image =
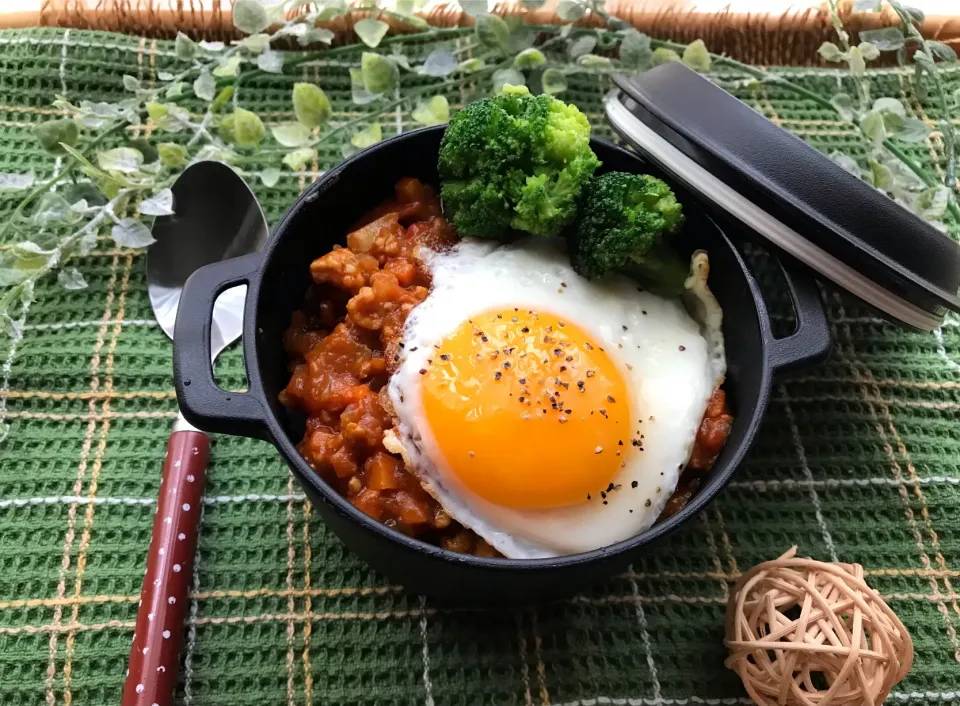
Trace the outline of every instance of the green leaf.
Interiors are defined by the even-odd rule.
[[[106,171],[118,172],[122,174],[130,174],[138,172],[144,161],[142,153],[138,150],[127,147],[121,147],[97,153],[97,162],[100,168]]]
[[[175,143],[160,143],[157,148],[161,163],[165,166],[173,168],[186,165],[187,150],[182,146]]]
[[[419,103],[412,113],[412,118],[417,122],[424,125],[433,125],[448,122],[450,114],[448,100],[443,95],[437,95],[427,101]]]
[[[540,50],[533,48],[528,48],[518,54],[514,59],[513,66],[518,69],[529,69],[541,66],[546,63],[546,58]]]
[[[586,7],[575,0],[560,0],[557,9],[557,14],[560,19],[566,22],[574,22],[582,18],[586,13]]]
[[[225,47],[224,43],[220,41],[212,41],[202,40],[198,43],[198,47],[202,50],[213,53],[218,53],[223,51]]]
[[[400,51],[398,46],[394,46],[389,55],[388,58],[400,68],[402,68],[407,71],[411,71],[415,70],[411,66],[408,57],[404,54],[396,52]]]
[[[848,172],[860,178],[861,174],[859,165],[853,158],[848,155],[836,151],[830,154],[831,159]]]
[[[199,98],[206,101],[213,101],[215,96],[216,86],[216,79],[205,67],[193,83],[193,90],[195,95]]]
[[[325,28],[315,27],[309,27],[307,31],[297,37],[298,44],[303,47],[316,43],[331,44],[335,36],[331,30]]]
[[[139,79],[130,75],[125,74],[122,78],[123,85],[126,90],[133,92],[135,92],[141,89],[141,83]]]
[[[919,83],[919,81],[922,71],[926,71],[929,73],[933,73],[936,69],[935,63],[932,57],[921,50],[917,50],[913,55],[913,59],[917,67],[917,72],[916,77]]]
[[[166,104],[162,104],[154,102],[145,103],[145,108],[147,112],[148,118],[156,122],[165,119],[169,114],[169,106]]]
[[[238,55],[234,55],[218,66],[212,72],[214,76],[222,78],[225,77],[234,77],[238,75],[240,67],[243,62],[243,58]]]
[[[260,118],[254,113],[242,108],[236,108],[233,113],[225,117],[221,122],[221,127],[228,141],[240,146],[255,146],[261,141],[265,133],[265,128]]]
[[[33,173],[22,174],[12,173],[0,173],[0,191],[15,191],[29,189],[35,182],[35,177]]]
[[[308,162],[311,162],[317,158],[317,150],[314,148],[300,148],[287,153],[282,160],[283,164],[289,167],[294,171],[299,171],[305,168]]]
[[[143,223],[131,218],[124,218],[117,224],[113,226],[111,233],[113,240],[118,247],[139,248],[146,247],[156,242],[150,231]]]
[[[875,160],[871,159],[869,163],[870,169],[871,183],[877,188],[884,191],[889,191],[893,185],[893,176],[891,170],[885,165]]]
[[[364,86],[362,70],[358,68],[350,68],[349,71],[351,78],[351,93],[352,99],[355,104],[363,106],[379,99],[381,94],[372,93]]]
[[[560,38],[568,38],[572,32],[574,28],[574,24],[568,24],[560,27],[558,34]]]
[[[859,47],[851,47],[848,52],[847,61],[851,74],[855,76],[859,76],[863,74],[865,70],[865,62],[860,51]]]
[[[297,38],[298,44],[303,47],[308,46],[312,44],[319,43],[330,45],[335,37],[334,31],[321,27],[310,27],[305,33]]]
[[[882,0],[855,0],[853,4],[853,12],[873,12],[879,10]]]
[[[61,146],[67,154],[74,158],[79,163],[81,171],[93,178],[99,180],[104,183],[98,183],[98,187],[102,190],[109,189],[116,191],[122,183],[126,184],[130,183],[117,176],[118,173],[110,174],[104,171],[89,161],[79,150],[62,142]],[[105,193],[111,198],[114,194]],[[47,196],[52,196],[57,195],[52,193]]]
[[[853,99],[847,93],[840,93],[833,96],[830,101],[833,106],[844,120],[853,121],[855,117],[855,112]]]
[[[312,138],[312,134],[311,130],[300,123],[287,124],[271,126],[271,133],[276,141],[281,145],[285,147],[301,147],[309,143]]]
[[[182,32],[178,32],[175,42],[175,53],[178,59],[182,61],[192,61],[197,54],[198,48],[195,42]]]
[[[351,144],[357,148],[362,149],[374,145],[382,139],[382,130],[379,122],[374,122],[356,133],[351,138]]]
[[[70,222],[77,220],[78,216],[71,208],[71,204],[60,194],[56,192],[48,192],[39,199],[32,212],[28,222],[42,228],[48,225],[65,221]],[[31,246],[31,243],[14,246],[18,248]],[[34,248],[33,252],[40,252]]]
[[[929,221],[933,221],[942,219],[946,213],[949,202],[950,193],[948,189],[941,185],[930,188],[918,195],[916,202],[915,207],[921,217]]]
[[[64,119],[42,122],[32,129],[42,148],[53,155],[61,155],[65,153],[61,145],[65,144],[72,146],[76,145],[79,139],[79,128],[73,120]]]
[[[164,92],[164,96],[167,98],[175,98],[181,96],[186,85],[183,81],[177,81],[167,86],[166,90]]]
[[[662,47],[654,49],[652,56],[652,62],[654,66],[660,65],[666,63],[677,62],[681,61],[681,57],[674,50]]]
[[[905,45],[905,39],[901,30],[897,27],[887,27],[882,29],[872,30],[864,30],[859,33],[861,42],[868,42],[876,46],[879,51],[891,51],[899,49]]]
[[[711,65],[711,60],[705,44],[702,39],[697,39],[686,47],[682,56],[682,62],[689,68],[700,73],[706,73],[710,71]]]
[[[875,144],[878,144],[886,138],[886,132],[881,111],[871,111],[861,120],[861,130],[867,139],[871,141]]]
[[[157,216],[165,216],[174,214],[174,199],[172,191],[168,188],[164,188],[149,198],[142,200],[139,206],[139,210],[142,215]]]
[[[477,37],[482,44],[490,48],[505,51],[509,37],[510,31],[509,27],[505,21],[497,15],[487,14],[478,17],[475,30]]]
[[[837,45],[832,42],[826,41],[821,44],[817,52],[828,62],[836,63],[844,60],[846,57],[845,53],[841,51]]]
[[[906,111],[903,105],[898,99],[887,97],[875,99],[872,108],[875,111],[886,111],[900,116],[901,117],[906,117]]]
[[[485,67],[487,63],[482,59],[476,58],[472,58],[463,61],[458,65],[457,70],[466,73],[473,73]]]
[[[454,72],[458,68],[458,63],[454,54],[447,49],[437,48],[432,51],[427,57],[423,64],[418,70],[419,73],[435,77],[444,77]]]
[[[276,186],[281,176],[281,171],[274,167],[270,167],[261,171],[258,175],[263,185],[269,188]]]
[[[577,60],[577,65],[590,70],[603,71],[610,70],[613,68],[611,60],[606,57],[599,56],[591,54],[581,56]]]
[[[395,11],[403,15],[411,15],[414,11],[414,0],[396,0]]]
[[[487,0],[459,0],[459,3],[463,12],[471,16],[476,17],[488,13],[488,4]]]
[[[16,258],[23,260],[32,260],[38,258],[45,258],[53,254],[55,250],[42,247],[35,242],[27,241],[13,244],[11,251]]]
[[[168,71],[157,71],[157,79],[161,81],[167,82],[172,81],[176,78],[175,74]]]
[[[330,102],[323,90],[317,85],[309,83],[295,83],[292,94],[292,100],[295,114],[298,122],[308,128],[317,128],[324,124],[330,117],[332,110]]]
[[[939,41],[928,40],[927,44],[933,56],[945,62],[951,63],[957,61],[957,55],[953,48]]]
[[[861,42],[858,47],[862,56],[865,61],[870,61],[876,59],[880,56],[880,52],[876,45],[869,42]]]
[[[903,130],[904,126],[905,118],[895,112],[885,111],[879,111],[882,119],[885,131],[888,137],[892,136],[896,136]]]
[[[591,35],[583,35],[578,38],[570,41],[567,48],[567,52],[569,57],[574,60],[583,55],[591,53],[597,45],[597,40],[595,36]]]
[[[237,42],[232,42],[253,54],[259,54],[268,49],[270,45],[271,35],[261,33],[249,36]],[[278,36],[284,36],[285,32],[278,32]],[[297,26],[305,26],[303,25],[294,25]]]
[[[520,0],[521,4],[528,9],[537,9],[544,6],[546,4],[546,0]]]
[[[916,22],[922,22],[925,18],[925,13],[921,10],[917,8],[910,6],[900,4],[901,9],[913,20]]]
[[[371,18],[366,18],[357,22],[354,26],[354,31],[363,43],[372,48],[377,47],[388,31],[389,25],[383,21]]]
[[[644,69],[650,66],[652,59],[652,53],[649,37],[632,28],[625,30],[620,49],[620,60],[625,67],[633,69]]]
[[[522,73],[512,68],[496,70],[492,76],[493,91],[495,94],[503,91],[504,86],[510,85],[517,86],[521,86],[525,85],[525,79]]]
[[[64,289],[71,290],[80,290],[86,288],[87,284],[81,273],[74,266],[59,270],[57,277],[58,282]]]
[[[233,8],[233,23],[235,27],[244,33],[250,35],[259,33],[266,29],[270,24],[270,18],[265,8],[256,0],[235,0]]]
[[[130,141],[129,146],[139,151],[143,156],[143,160],[144,164],[151,164],[157,161],[159,157],[159,154],[155,146],[146,139],[139,138]]]
[[[906,142],[922,142],[928,137],[931,131],[931,127],[922,120],[914,117],[903,118],[901,130],[896,135],[897,138]]]
[[[393,88],[399,79],[399,73],[396,64],[378,53],[364,52],[361,58],[361,75],[364,87],[373,94],[382,94]]]
[[[567,81],[566,76],[561,70],[554,68],[549,68],[543,72],[541,79],[541,85],[544,93],[555,95],[564,92],[567,88]]]
[[[326,21],[338,18],[346,14],[348,10],[348,6],[346,0],[323,0],[319,3],[320,9],[316,16],[318,20]]]
[[[284,54],[278,51],[266,50],[257,57],[257,65],[260,70],[270,73],[283,74],[284,58]]]
[[[222,107],[228,103],[233,96],[235,89],[235,85],[231,84],[224,87],[217,95],[211,104],[210,108],[211,112],[218,112]]]
[[[505,20],[510,30],[507,40],[506,47],[507,54],[516,54],[533,46],[536,40],[536,32],[529,26],[525,23],[523,18],[518,16],[508,16]]]

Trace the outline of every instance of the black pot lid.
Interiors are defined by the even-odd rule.
[[[812,268],[819,274],[907,327],[931,331],[941,325],[947,310],[960,311],[960,245],[836,163],[679,62],[663,64],[639,76],[614,76],[618,91],[606,100],[606,115],[615,130],[639,152],[711,206]]]

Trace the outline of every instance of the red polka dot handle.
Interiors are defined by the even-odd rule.
[[[188,600],[198,536],[198,522],[203,495],[210,440],[205,434],[195,431],[175,431],[169,439],[141,597],[122,700],[122,706],[172,706],[175,689],[184,621],[188,612]]]

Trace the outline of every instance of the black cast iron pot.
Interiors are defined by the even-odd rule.
[[[705,486],[680,513],[628,540],[587,553],[542,560],[489,559],[461,555],[406,537],[363,514],[321,480],[301,457],[295,446],[303,435],[303,418],[280,405],[278,395],[290,379],[281,337],[310,282],[309,263],[344,241],[350,223],[391,194],[395,181],[408,175],[436,185],[437,154],[444,127],[438,126],[404,134],[365,150],[324,175],[304,193],[282,219],[260,253],[203,267],[189,279],[183,291],[175,330],[174,368],[177,396],[184,416],[202,430],[258,438],[274,443],[325,522],[351,548],[374,567],[411,590],[440,597],[512,600],[574,592],[620,571],[643,553],[646,546],[692,519],[729,480],[742,461],[760,427],[775,373],[824,358],[831,347],[830,333],[818,289],[811,277],[790,267],[783,268],[799,325],[794,335],[778,340],[772,335],[763,298],[743,258],[718,225],[683,191],[677,190],[687,215],[684,248],[707,248],[711,262],[710,285],[723,309],[728,372],[725,385],[735,417],[731,435]],[[214,384],[210,361],[211,314],[216,297],[225,289],[247,284],[243,344],[249,388],[245,393],[226,392]],[[597,138],[591,143],[605,170],[643,172],[666,178],[635,155]]]

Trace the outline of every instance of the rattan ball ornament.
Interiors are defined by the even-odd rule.
[[[750,697],[760,706],[880,706],[894,685],[904,678],[913,663],[913,646],[908,631],[878,593],[865,583],[862,565],[829,563],[796,557],[795,546],[776,560],[759,564],[739,578],[727,606],[725,643],[730,652],[724,664],[739,674]]]

